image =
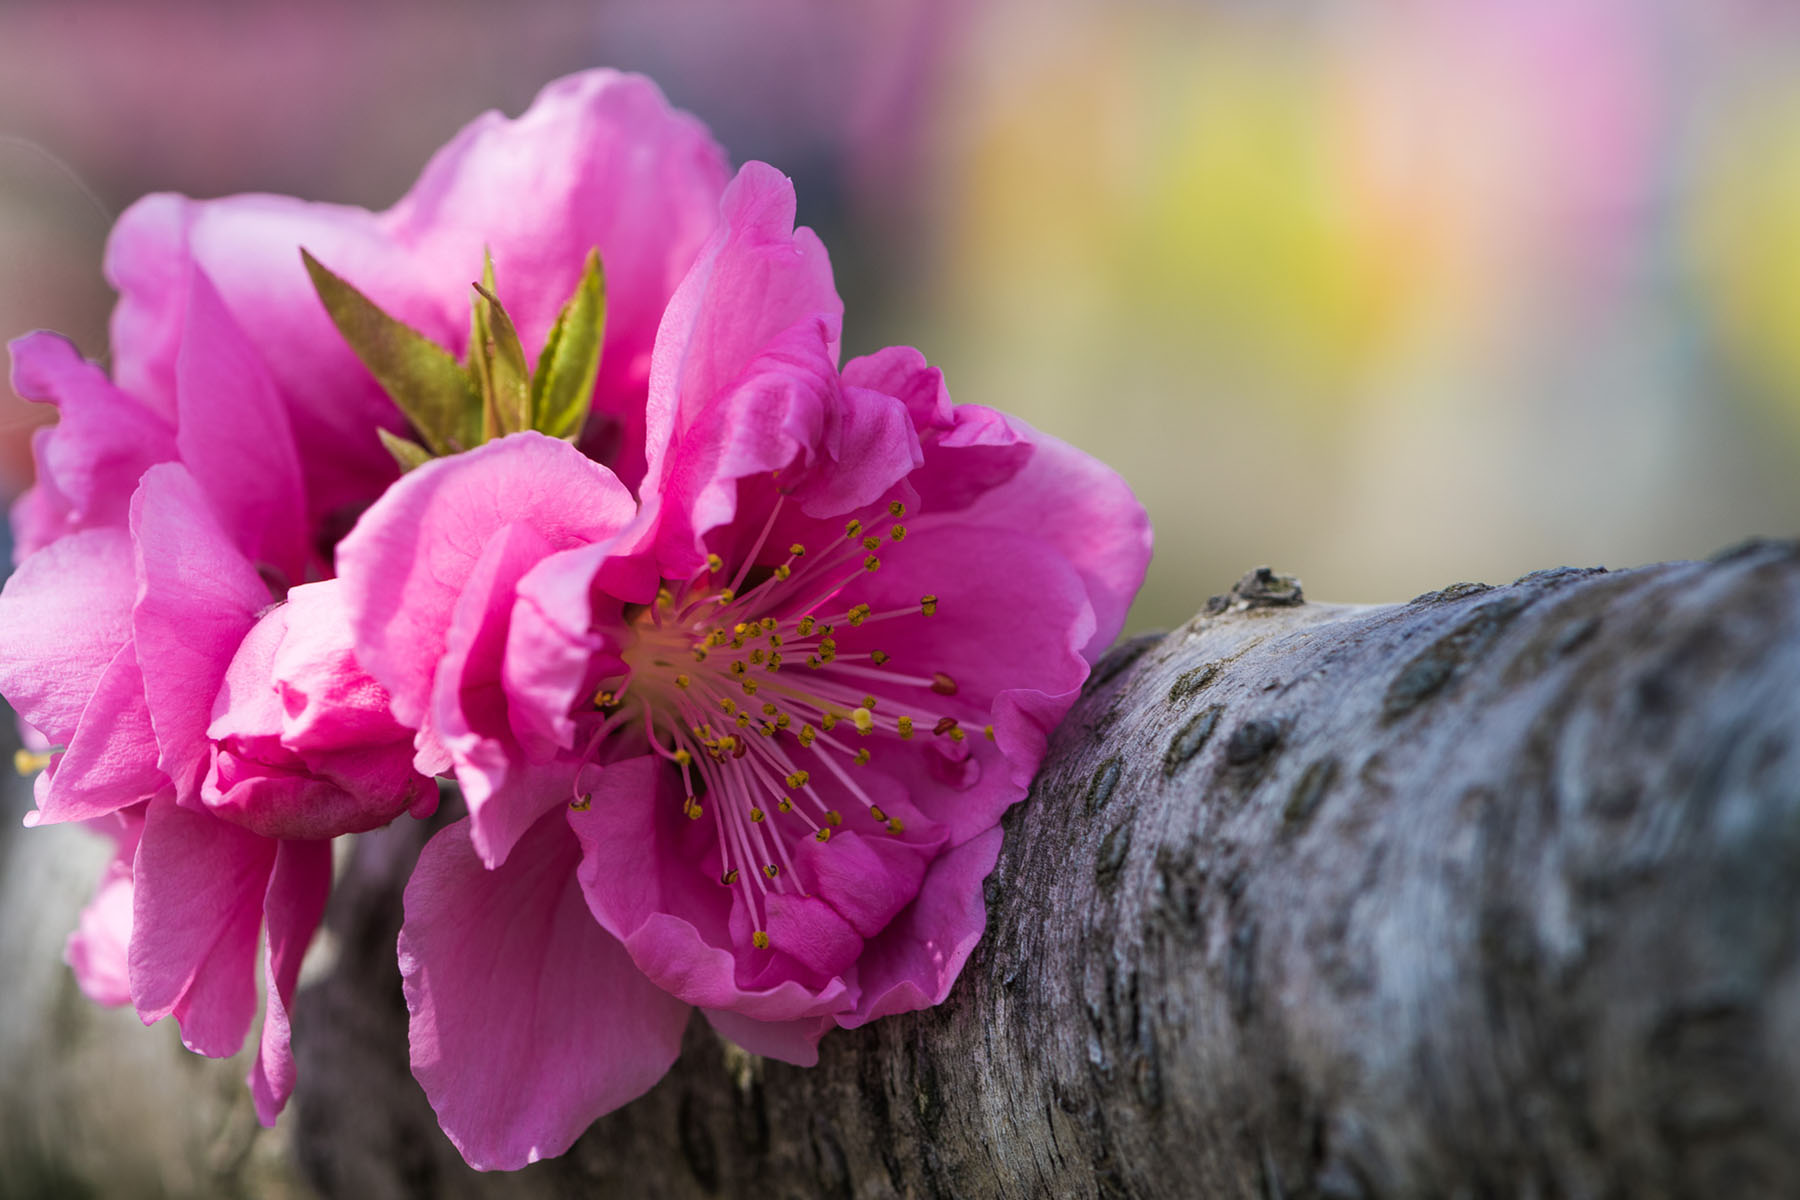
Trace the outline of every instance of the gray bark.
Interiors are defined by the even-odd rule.
[[[300,992],[295,1022],[301,1088],[279,1130],[314,1187],[331,1196],[1308,1197],[1786,1197],[1800,1195],[1800,547],[1754,543],[1713,560],[1622,572],[1546,571],[1500,589],[1461,584],[1402,605],[1360,608],[1304,603],[1291,581],[1255,572],[1181,629],[1115,649],[1059,731],[1029,799],[1008,815],[1005,848],[988,888],[989,932],[943,1007],[828,1036],[811,1071],[761,1060],[724,1045],[696,1020],[677,1068],[647,1097],[597,1123],[565,1157],[510,1174],[471,1173],[444,1139],[409,1070],[394,947],[401,887],[426,830],[412,822],[360,839],[328,913],[331,969]],[[266,1162],[262,1151],[199,1170],[204,1186],[258,1194],[239,1162]]]
[[[305,1167],[323,1191],[343,1196],[1320,1197],[1739,1197],[1800,1195],[1800,548],[1754,543],[1714,560],[1620,572],[1551,570],[1498,589],[1463,584],[1392,607],[1304,604],[1293,582],[1256,572],[1181,629],[1115,649],[1059,731],[1029,800],[1009,814],[1005,850],[988,887],[989,933],[941,1008],[827,1036],[814,1070],[764,1062],[724,1046],[696,1021],[678,1067],[648,1097],[597,1123],[566,1157],[511,1175],[478,1176],[461,1167],[408,1074],[392,950],[405,850],[370,842],[331,916],[343,953],[331,980],[306,992],[296,1024],[303,1061],[295,1139]]]

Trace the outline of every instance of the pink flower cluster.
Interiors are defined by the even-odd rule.
[[[842,309],[822,244],[795,221],[790,181],[756,162],[731,176],[709,135],[643,80],[597,71],[553,83],[520,119],[484,116],[438,154],[407,198],[382,214],[263,196],[142,200],[114,230],[106,266],[118,291],[111,380],[58,337],[39,333],[13,343],[15,387],[62,412],[36,444],[39,483],[13,510],[18,566],[0,598],[0,686],[46,754],[32,822],[87,821],[116,835],[119,851],[67,952],[87,994],[154,1020],[173,1014],[191,1050],[225,1056],[240,1049],[256,1016],[259,941],[264,1021],[251,1083],[261,1118],[272,1121],[295,1085],[286,1011],[331,884],[331,839],[436,811],[439,779],[454,780],[467,810],[425,847],[407,889],[399,950],[415,1071],[449,1136],[474,1166],[506,1169],[564,1151],[594,1118],[646,1091],[672,1063],[692,1007],[748,1051],[810,1064],[825,1031],[941,1003],[985,925],[981,885],[999,853],[1001,813],[1024,795],[1054,726],[1122,621],[1150,554],[1147,519],[1119,477],[1092,459],[991,409],[951,403],[938,372],[905,347],[838,364]],[[585,432],[571,441],[519,431],[401,472],[376,432],[406,436],[409,423],[338,331],[301,263],[302,247],[392,315],[454,353],[466,347],[469,285],[491,252],[499,299],[534,360],[594,248],[605,270],[605,336]]]

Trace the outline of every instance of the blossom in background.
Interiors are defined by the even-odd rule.
[[[412,730],[393,720],[385,691],[356,664],[333,562],[336,541],[399,473],[376,430],[403,431],[405,420],[335,331],[299,258],[302,245],[350,271],[390,308],[455,345],[484,243],[506,258],[508,305],[535,350],[591,247],[608,255],[611,307],[591,440],[617,447],[641,411],[650,340],[663,306],[709,228],[724,174],[722,155],[694,120],[671,110],[648,82],[596,72],[556,83],[516,122],[490,113],[441,151],[403,202],[382,214],[262,195],[203,201],[152,195],[123,215],[108,246],[107,272],[122,294],[113,321],[113,379],[55,335],[35,334],[12,344],[19,393],[58,406],[61,422],[35,436],[38,482],[12,511],[18,566],[0,599],[0,687],[45,753],[32,822],[91,821],[119,838],[119,851],[67,951],[84,991],[103,1003],[133,1002],[146,1022],[174,1014],[190,1049],[219,1057],[239,1050],[256,1011],[256,943],[265,931],[266,1017],[252,1083],[260,1117],[272,1122],[294,1083],[285,1010],[330,885],[329,838],[435,808],[438,789],[412,766]]]
[[[825,1031],[941,1002],[985,926],[981,884],[999,853],[999,818],[1023,793],[1092,659],[1117,633],[1150,555],[1146,514],[1113,471],[993,410],[954,404],[919,352],[897,347],[839,366],[842,312],[823,245],[795,222],[790,181],[754,162],[728,184],[718,147],[644,81],[596,71],[553,83],[518,121],[483,117],[438,154],[408,198],[382,215],[267,197],[144,200],[120,221],[107,261],[120,290],[113,381],[44,334],[15,348],[20,391],[59,403],[65,422],[39,442],[41,484],[14,512],[23,560],[1,599],[0,687],[52,749],[39,783],[39,819],[104,821],[120,848],[68,951],[90,996],[177,1018],[193,1049],[231,1053],[254,1016],[254,955],[266,928],[264,1049],[251,1080],[267,1121],[294,1085],[285,1011],[330,882],[330,839],[435,807],[434,775],[455,778],[468,812],[428,843],[407,889],[400,949],[414,1069],[449,1135],[474,1166],[505,1169],[563,1151],[594,1118],[650,1088],[674,1059],[691,1007],[747,1050],[809,1064]]]

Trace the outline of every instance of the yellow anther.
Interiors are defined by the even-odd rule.
[[[677,674],[674,681],[678,688],[685,689],[691,685],[691,678],[686,674]]]
[[[703,807],[695,797],[689,796],[684,807],[684,813],[692,820],[699,820],[703,814]]]
[[[684,767],[692,764],[692,754],[685,748],[677,748],[674,752],[673,757],[675,762],[679,765]]]
[[[673,594],[668,587],[663,587],[658,590],[656,599],[659,606],[667,608],[673,605]]]
[[[873,715],[867,707],[859,707],[850,714],[859,735],[867,735],[873,730]]]
[[[808,656],[807,663],[808,669],[820,669],[825,663],[816,655]]]
[[[764,721],[759,724],[758,729],[759,734],[765,737],[769,737],[774,735],[776,731],[776,727],[768,721]]]
[[[822,663],[828,663],[834,660],[837,649],[835,641],[827,637],[821,641],[818,648],[819,652],[818,657]]]
[[[863,539],[862,544],[865,549],[872,552],[880,548],[882,544],[881,540],[878,536],[870,535]]]
[[[721,877],[722,884],[728,886],[736,883],[739,877],[739,871],[736,867],[725,872]]]
[[[904,830],[904,823],[898,818],[888,819],[887,826],[888,833],[897,835]]]
[[[732,674],[740,676],[744,675],[748,669],[742,660],[733,660],[729,665],[729,669]]]
[[[784,563],[777,566],[774,571],[774,577],[780,581],[784,581],[791,577],[792,572],[791,567]]]
[[[806,786],[810,778],[809,772],[802,770],[796,770],[786,777],[785,782],[789,788],[800,788]]]
[[[725,630],[721,628],[716,628],[708,634],[705,644],[713,646],[723,646],[727,641],[729,636]]]
[[[735,599],[736,594],[733,588],[725,588],[719,593],[718,602],[721,606],[727,605]]]
[[[815,835],[816,840],[820,842],[828,842],[831,835],[831,829],[828,825],[818,829]]]
[[[749,663],[753,665],[760,665],[764,660],[766,656],[765,652],[762,648],[758,647],[752,649],[748,657]]]
[[[749,714],[745,712],[739,712],[735,718],[735,722],[738,728],[747,728],[751,722],[751,718]]]
[[[898,734],[903,739],[910,739],[914,732],[914,718],[909,715],[901,715],[897,720]]]
[[[862,706],[872,711],[877,708],[878,701],[874,696],[865,694],[861,702]]]
[[[933,674],[930,690],[937,694],[947,696],[956,695],[958,691],[958,686],[954,679],[946,673],[940,671]]]
[[[993,724],[989,724],[984,727],[984,733],[986,738],[991,741],[996,740],[995,730]]]
[[[613,700],[613,693],[609,691],[602,689],[595,694],[593,701],[594,706],[598,708],[604,708],[611,704]]]
[[[770,940],[768,933],[764,931],[758,930],[753,932],[752,938],[752,942],[755,948],[759,950],[765,950],[769,948]]]
[[[847,538],[854,539],[859,536],[863,527],[861,521],[856,519],[852,519],[846,523],[846,534]]]
[[[856,765],[865,765],[870,761],[871,755],[868,749],[865,747],[859,749],[853,757],[853,760]]]
[[[779,868],[777,864],[770,863],[765,865],[762,869],[764,873],[768,878],[773,879],[779,875]]]
[[[707,657],[707,651],[696,647],[692,652],[694,658],[697,663],[704,662]]]
[[[775,724],[778,729],[786,729],[790,727],[791,722],[791,718],[789,714],[785,712],[780,712],[775,719]]]
[[[839,714],[834,711],[826,711],[821,718],[821,726],[825,732],[829,732],[833,730],[841,718]]]
[[[575,811],[586,811],[591,808],[592,798],[590,794],[585,794],[571,801],[569,807]],[[26,753],[20,750],[19,754]]]
[[[880,565],[880,559],[876,556],[872,554],[864,559],[864,570],[872,572],[878,569]]]
[[[828,810],[823,815],[825,822],[830,826],[834,828],[841,827],[843,820],[842,814],[836,810]]]
[[[770,654],[766,669],[771,672],[779,670],[783,660],[782,655],[777,652]]]
[[[896,518],[904,516],[906,511],[905,505],[899,501],[893,501],[888,507],[888,511],[890,515]]]
[[[891,656],[880,650],[876,650],[871,653],[871,660],[874,665],[880,666],[890,661]]]
[[[746,633],[750,627],[746,624],[742,622],[738,622],[733,627],[732,632],[739,635]]]
[[[935,615],[939,601],[937,595],[925,595],[921,600],[921,609],[923,614],[928,616]]]
[[[847,619],[853,627],[860,626],[873,611],[867,603],[859,603],[851,608],[847,614]]]
[[[723,561],[721,557],[715,553],[708,554],[706,561],[708,570],[713,573],[717,573],[723,570]]]
[[[779,623],[775,617],[764,617],[760,623],[760,627],[764,633],[772,632],[778,628]]]
[[[907,535],[907,530],[905,526],[901,524],[894,524],[890,530],[890,537],[892,541],[897,542],[903,541]]]
[[[790,555],[797,557],[803,557],[806,553],[806,549],[803,544],[797,542],[790,545],[789,550]]]
[[[779,811],[783,813],[787,813],[793,811],[793,804],[790,798],[784,796],[778,802],[777,806]]]
[[[778,710],[777,706],[771,702],[766,702],[761,706],[761,710],[766,716],[774,716]]]
[[[717,747],[722,751],[734,751],[740,743],[734,735],[723,735],[717,741]]]
[[[767,639],[768,643],[771,648],[779,648],[782,644],[782,640],[779,634],[774,632],[770,632]]]
[[[734,701],[728,697],[719,697],[718,703],[723,712],[729,714],[735,711],[736,705]]]
[[[742,680],[741,685],[742,690],[748,695],[754,695],[758,691],[760,686],[756,680],[748,678]]]
[[[803,637],[811,635],[815,627],[816,622],[812,616],[808,615],[801,618],[797,625],[797,631],[799,635]]]
[[[872,819],[878,822],[884,822],[888,819],[885,813],[878,805],[871,805],[869,809],[869,813]]]
[[[797,736],[802,747],[811,748],[817,736],[817,731],[809,724],[803,724]]]
[[[953,742],[960,742],[964,740],[965,735],[965,731],[959,727],[949,730],[948,735]]]
[[[750,819],[753,823],[760,823],[764,820],[766,815],[762,809],[758,808],[752,808],[749,815]]]

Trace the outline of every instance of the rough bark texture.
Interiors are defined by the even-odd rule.
[[[1058,736],[1029,801],[1010,814],[1005,850],[988,887],[990,932],[944,1007],[826,1038],[819,1068],[798,1070],[726,1048],[696,1021],[680,1064],[647,1098],[599,1122],[566,1157],[511,1175],[478,1176],[460,1165],[408,1074],[392,947],[411,831],[365,841],[331,918],[342,949],[335,974],[305,993],[296,1025],[303,1066],[294,1141],[319,1188],[337,1196],[1178,1197],[1739,1197],[1800,1195],[1800,549],[1757,543],[1714,560],[1621,572],[1550,570],[1498,589],[1461,584],[1396,607],[1354,608],[1303,603],[1293,582],[1256,572],[1180,630],[1121,646],[1102,665]]]

